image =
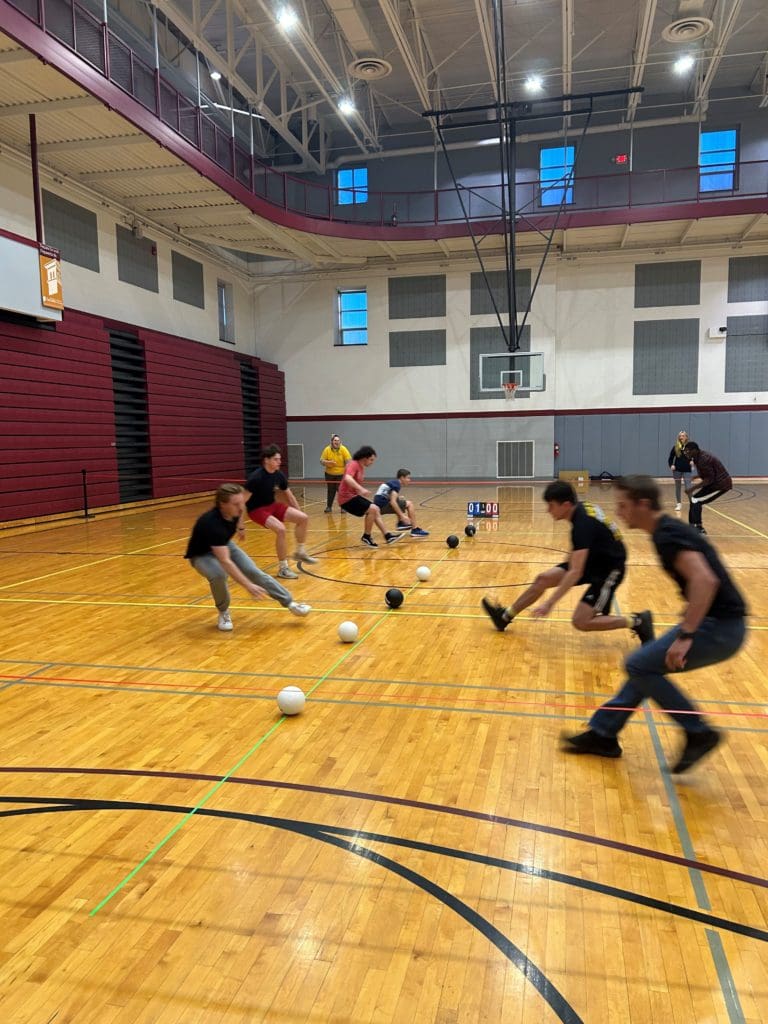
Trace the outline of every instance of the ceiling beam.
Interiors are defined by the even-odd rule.
[[[733,33],[744,0],[732,0],[732,5],[725,20],[720,29],[716,45],[710,58],[705,72],[699,79],[696,90],[694,113],[699,116],[704,116],[707,112],[709,101],[709,94],[730,38]]]
[[[574,36],[574,0],[562,0],[561,6],[562,24],[562,94],[569,95],[572,91],[573,40]]]
[[[413,52],[404,27],[392,0],[378,0],[381,9],[399,52],[415,88],[420,101],[424,109],[430,109],[433,105],[427,80],[420,70],[418,62]]]
[[[696,219],[693,219],[689,221],[678,240],[678,244],[682,245],[687,239],[694,226],[698,223]]]
[[[746,240],[750,234],[752,234],[762,223],[766,221],[767,215],[761,212],[760,214],[756,215],[747,227],[742,233],[740,237],[740,241]]]
[[[192,14],[196,23],[190,22],[183,12],[170,0],[156,0],[156,5],[183,34],[189,39],[211,68],[219,71],[253,106],[276,134],[286,142],[305,162],[308,169],[321,173],[323,169],[312,154],[290,130],[282,111],[275,113],[264,101],[264,93],[254,89],[203,35],[206,21],[201,21],[197,13]],[[282,84],[289,78],[289,72],[277,55],[268,48],[256,31],[243,7],[234,0],[227,1],[234,4],[242,25],[256,41],[257,67],[257,84],[263,83],[263,71],[261,65],[262,52],[265,52],[270,62],[276,69]],[[295,92],[302,96],[302,102],[308,98],[296,87]],[[195,4],[195,12],[199,11],[199,4]],[[285,89],[280,89],[281,96],[285,94]],[[208,11],[206,19],[213,13]]]
[[[91,96],[79,96],[77,97],[65,98],[54,100],[46,100],[23,103],[0,107],[0,117],[26,116],[30,114],[43,114],[65,110],[78,109],[100,105],[100,101]]]
[[[149,136],[140,134],[123,136],[104,136],[96,138],[77,139],[48,143],[39,143],[38,150],[42,153],[64,152],[74,150],[78,151],[82,150],[140,145],[147,145],[158,146]]]
[[[78,174],[78,179],[84,183],[103,180],[107,181],[122,178],[137,178],[183,174],[193,174],[197,177],[198,173],[184,163],[155,167],[145,167],[129,169],[120,169],[91,172],[85,172]]]
[[[636,88],[642,85],[647,63],[657,5],[657,0],[646,0],[644,7],[639,13],[638,24],[633,52],[633,59],[632,70],[629,82],[630,88]],[[628,99],[626,120],[630,123],[634,120],[641,93],[631,93]]]
[[[496,72],[494,55],[493,32],[488,13],[486,0],[474,0],[479,27],[481,40],[488,70],[494,102],[499,99],[496,85]]]

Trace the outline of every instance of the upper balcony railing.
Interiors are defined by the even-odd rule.
[[[366,202],[339,206],[337,190],[331,185],[311,182],[272,168],[251,153],[234,134],[202,109],[199,96],[191,98],[173,86],[161,69],[152,67],[121,37],[76,0],[8,0],[19,11],[149,111],[247,191],[276,208],[306,217],[343,224],[398,227],[458,224],[466,219],[490,222],[500,219],[502,195],[500,184],[464,186],[426,191],[368,192]],[[698,167],[622,172],[590,177],[576,177],[573,183],[573,201],[564,208],[567,213],[695,203],[732,198],[742,199],[768,196],[768,160],[739,163],[732,190],[701,193]],[[552,217],[558,207],[542,206],[538,180],[516,182],[516,209],[523,218]]]

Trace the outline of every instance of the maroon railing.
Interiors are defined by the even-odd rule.
[[[129,45],[76,0],[8,0],[17,10],[67,47],[159,119],[253,195],[282,210],[320,220],[380,227],[445,225],[470,220],[488,222],[500,217],[501,185],[448,188],[435,191],[368,192],[366,203],[338,205],[336,189],[327,184],[310,182],[270,167],[246,150],[190,97],[178,91],[158,70],[148,64]],[[699,167],[623,172],[574,179],[568,213],[694,203],[733,198],[744,199],[768,196],[768,160],[740,162],[734,189],[715,192],[700,192]],[[523,216],[551,216],[558,207],[542,206],[538,180],[516,182],[516,209]]]

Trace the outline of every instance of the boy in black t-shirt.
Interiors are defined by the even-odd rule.
[[[657,484],[649,477],[631,476],[613,481],[618,493],[617,512],[630,528],[638,528],[650,534],[665,571],[677,584],[687,603],[679,625],[631,654],[625,663],[628,678],[617,694],[593,714],[587,732],[563,737],[565,749],[574,753],[586,753],[618,758],[623,753],[616,737],[637,706],[646,698],[652,698],[686,733],[686,743],[671,772],[684,772],[718,744],[721,735],[704,721],[693,704],[665,675],[665,671],[689,670],[720,663],[739,651],[745,636],[745,602],[713,548],[695,529],[662,513]]]
[[[242,585],[256,600],[269,595],[296,616],[306,616],[311,609],[309,605],[295,602],[286,588],[256,566],[233,540],[235,534],[244,535],[245,493],[239,484],[222,484],[216,491],[214,507],[200,516],[195,523],[184,556],[198,573],[208,580],[213,598],[219,613],[218,628],[223,631],[232,631],[233,625],[229,611],[230,597],[227,581],[229,576]]]
[[[276,549],[279,565],[278,574],[279,578],[296,579],[299,575],[289,567],[287,557],[287,537],[284,522],[294,522],[297,547],[293,556],[296,561],[314,565],[318,561],[306,551],[305,542],[308,525],[308,516],[300,509],[297,501],[289,487],[287,479],[280,469],[282,458],[278,445],[270,445],[259,452],[259,467],[250,474],[244,488],[249,492],[246,504],[247,514],[251,520],[272,531],[276,538]],[[276,491],[280,492],[283,501],[276,501]]]
[[[619,530],[598,505],[578,501],[573,487],[565,481],[554,481],[547,486],[543,495],[549,513],[555,521],[570,520],[572,531],[572,552],[569,560],[539,574],[521,596],[507,609],[483,597],[482,605],[498,630],[503,631],[517,614],[538,600],[545,590],[555,588],[553,594],[531,613],[537,617],[546,617],[558,601],[574,586],[587,585],[588,589],[583,594],[572,616],[572,624],[580,631],[602,631],[628,628],[634,631],[644,644],[654,636],[651,613],[646,611],[625,616],[607,614],[616,589],[624,577],[626,552]]]

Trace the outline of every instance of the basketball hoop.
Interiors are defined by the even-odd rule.
[[[516,381],[504,381],[503,386],[505,394],[505,398],[509,401],[515,399],[515,394],[518,384]]]

